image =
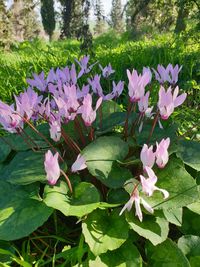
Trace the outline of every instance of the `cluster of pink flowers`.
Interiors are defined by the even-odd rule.
[[[26,123],[41,121],[47,121],[49,125],[50,136],[56,143],[61,139],[63,131],[63,125],[71,121],[78,120],[91,130],[92,125],[96,118],[98,109],[101,107],[103,101],[116,100],[122,93],[124,89],[124,82],[120,80],[117,84],[112,80],[112,90],[105,95],[101,83],[101,79],[104,78],[110,83],[109,76],[115,73],[110,64],[105,67],[99,66],[102,74],[91,75],[91,72],[96,63],[89,65],[89,56],[84,56],[80,61],[76,60],[78,68],[73,63],[70,67],[51,69],[46,78],[44,72],[38,74],[33,74],[33,79],[26,79],[29,85],[28,89],[15,98],[15,103],[8,105],[0,101],[0,123],[4,129],[11,133],[21,133]],[[159,64],[157,70],[153,70],[156,79],[160,84],[160,89],[158,95],[158,103],[155,111],[153,111],[154,106],[150,106],[150,87],[147,89],[152,80],[152,73],[150,68],[146,67],[143,68],[142,75],[133,69],[132,73],[127,69],[128,82],[128,94],[131,105],[138,105],[139,117],[140,124],[139,129],[139,133],[142,129],[145,118],[156,118],[161,126],[160,119],[167,120],[174,110],[185,101],[186,97],[185,93],[179,95],[179,87],[175,86],[178,80],[178,75],[182,67],[169,65],[165,68]],[[140,175],[140,182],[142,186],[142,192],[150,197],[156,189],[163,193],[165,199],[168,197],[168,191],[156,187],[157,177],[152,169],[155,162],[159,168],[163,168],[168,161],[168,149],[170,141],[168,138],[156,144],[156,151],[153,151],[153,147],[144,145],[141,152],[141,159],[143,166],[143,174]],[[49,184],[54,185],[57,181],[63,172],[59,166],[59,153],[53,155],[49,149],[45,156],[45,160],[44,164]],[[129,211],[135,201],[136,213],[141,221],[142,215],[140,203],[150,212],[154,211],[143,198],[139,194],[138,185],[133,190],[129,202],[125,205],[120,214],[127,208]],[[71,169],[73,173],[87,168],[85,159],[79,154]],[[80,87],[79,79],[86,74],[87,83]],[[167,91],[164,87],[166,83],[168,87]]]
[[[160,143],[156,143],[156,150],[157,151],[153,152],[153,146],[148,147],[145,143],[141,151],[140,158],[142,162],[143,166],[143,175],[140,175],[140,181],[142,189],[142,192],[149,197],[151,197],[156,190],[161,192],[164,196],[164,200],[165,199],[169,197],[169,193],[165,190],[160,188],[155,185],[158,179],[154,172],[152,168],[154,166],[155,162],[159,168],[164,168],[168,161],[169,157],[168,153],[168,149],[170,144],[170,140],[169,138],[165,139],[162,139]],[[130,198],[123,208],[120,213],[120,216],[127,208],[128,212],[132,207],[133,203],[135,203],[136,214],[141,222],[143,218],[143,217],[140,205],[140,202],[148,212],[153,213],[153,208],[139,195],[138,184],[134,188]]]

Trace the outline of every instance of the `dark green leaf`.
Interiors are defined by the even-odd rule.
[[[0,240],[13,240],[21,238],[28,235],[34,231],[46,221],[51,214],[53,210],[45,205],[39,197],[38,189],[39,191],[38,184],[34,184],[26,186],[17,186],[0,180]]]
[[[16,155],[9,164],[4,167],[0,174],[0,179],[5,180],[13,184],[29,184],[38,181],[46,181],[46,178],[44,168],[44,154],[39,152],[36,153],[30,150],[31,151],[18,152]]]
[[[163,266],[170,267],[190,267],[190,265],[186,257],[185,256],[175,243],[169,239],[166,240],[166,241],[161,244],[160,244],[155,247],[150,244],[147,247],[148,258],[148,262],[149,266],[154,267],[159,267]]]
[[[182,140],[178,142],[180,143],[179,144],[178,147],[177,156],[181,158],[183,162],[193,168],[198,171],[200,171],[200,144],[199,142]]]
[[[0,163],[4,161],[7,157],[11,151],[11,150],[10,146],[6,143],[5,142],[3,138],[0,138]]]

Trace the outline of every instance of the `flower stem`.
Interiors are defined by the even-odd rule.
[[[147,140],[147,146],[149,143],[155,128],[157,122],[159,117],[159,112],[158,110],[154,119],[150,133]]]
[[[72,186],[70,181],[68,177],[62,169],[60,169],[60,170],[62,174],[65,178],[67,182],[70,192],[73,193]]]
[[[128,132],[128,121],[130,113],[132,108],[132,104],[129,98],[129,102],[128,106],[126,119],[124,127],[124,136],[125,140],[127,140]]]

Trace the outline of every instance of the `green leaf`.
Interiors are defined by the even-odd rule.
[[[4,241],[0,241],[0,248],[1,248],[0,255],[0,263],[4,263],[11,264],[12,260],[12,258],[10,254],[9,255],[9,252],[13,254],[15,254],[15,250],[14,249],[9,242]],[[5,251],[4,250],[8,252],[8,253],[4,254],[6,253],[1,253],[1,252]]]
[[[0,141],[0,163],[4,161],[7,157],[11,151],[11,150],[10,146],[6,143],[5,142],[1,136]]]
[[[183,211],[183,220],[181,228],[181,231],[185,234],[195,235],[199,235],[200,231],[200,218],[199,214],[195,213],[190,210],[186,208]]]
[[[190,266],[193,267],[199,267],[200,260],[200,256],[196,256],[194,257],[190,257]]]
[[[111,136],[112,137],[101,137],[97,139],[93,142],[88,145],[82,152],[82,154],[86,160],[89,172],[103,183],[109,187],[114,188],[118,188],[122,186],[126,180],[131,179],[132,175],[128,170],[119,166],[116,162],[116,160],[123,160],[128,153],[128,144],[123,141],[120,138]]]
[[[142,260],[141,255],[140,255],[138,250],[135,245],[134,246],[130,240],[127,240],[122,246],[117,249],[112,251],[108,251],[108,252],[99,256],[94,260],[90,260],[89,262],[89,266],[92,267],[97,267],[95,266],[102,267],[114,267],[112,266],[119,267],[117,266],[124,267],[128,267],[126,266],[135,267],[142,267]]]
[[[45,140],[32,129],[29,126],[25,128],[24,131],[27,134],[22,133],[21,135],[17,134],[11,134],[4,137],[4,138],[13,150],[18,151],[25,151],[31,149],[31,147],[36,148],[37,150],[38,146],[41,148],[45,148],[49,147]],[[42,134],[50,141],[51,141],[49,131],[49,127],[48,123],[44,123],[37,126],[36,129]],[[29,144],[27,144],[26,140],[27,140]],[[30,138],[27,137],[29,136]],[[30,140],[32,139],[33,141]]]
[[[197,201],[199,196],[198,189],[195,181],[191,175],[185,170],[184,166],[180,160],[173,157],[171,157],[168,163],[164,169],[161,169],[156,172],[158,179],[157,186],[163,189],[166,189],[169,193],[169,198],[163,201],[163,195],[159,192],[155,192],[151,198],[148,198],[148,203],[150,203],[154,208],[158,209],[162,208],[167,209],[174,209],[183,207]]]
[[[102,126],[98,131],[94,132],[98,135],[104,134],[108,132],[111,132],[115,126],[123,126],[125,122],[126,118],[126,112],[116,112],[109,115],[109,116],[103,119],[101,124]]]
[[[100,203],[100,197],[98,192],[95,186],[89,183],[83,182],[80,183],[75,187],[73,196],[69,198],[68,191],[68,187],[66,182],[62,181],[61,181],[55,186],[51,186],[47,185],[45,186],[44,195],[44,201],[46,204],[48,206],[61,211],[65,216],[74,216],[81,217],[92,212],[94,210],[99,207]]]
[[[114,250],[118,248],[125,242],[128,237],[128,226],[123,216],[119,216],[119,211],[115,210],[110,213],[106,210],[100,210],[98,209],[89,214],[86,220],[84,220],[82,224],[82,228],[86,243],[88,244],[93,254],[97,256],[110,250]]]
[[[39,197],[39,192],[38,184],[34,184],[26,186],[17,186],[0,180],[0,239],[8,241],[18,239],[28,235],[34,231],[46,221],[51,214],[53,210],[45,205]]]
[[[126,217],[127,221],[132,229],[140,235],[149,240],[150,240],[153,245],[157,245],[157,244],[161,243],[167,238],[169,230],[169,226],[167,220],[162,216],[157,217],[148,215],[144,217],[143,221],[141,223],[139,220],[131,210],[130,212],[126,212]]]
[[[120,188],[116,189],[110,189],[107,196],[107,199],[109,203],[121,204],[127,202],[129,200],[130,196],[123,188]]]
[[[31,151],[28,151],[18,152],[9,164],[4,167],[0,174],[0,179],[5,180],[13,184],[21,184],[23,185],[32,183],[38,181],[44,182],[46,179],[44,168],[44,154],[39,152],[36,153],[30,150]]]
[[[182,140],[180,141],[179,142],[178,149],[177,153],[176,153],[178,157],[182,159],[183,162],[193,168],[198,171],[200,171],[200,144],[199,142]]]
[[[157,142],[155,141],[159,142],[164,138],[170,137],[171,143],[172,144],[177,138],[176,134],[177,128],[178,128],[176,124],[173,124],[168,127],[164,129],[160,129],[158,125],[155,128],[152,136],[149,143],[154,145]],[[139,145],[142,145],[146,143],[150,132],[152,127],[152,125],[150,125],[146,124],[141,132],[136,131],[136,140]]]
[[[190,265],[187,259],[180,249],[178,247],[172,240],[168,239],[164,242],[154,247],[149,242],[149,246],[147,246],[147,250],[148,262],[149,266],[154,267],[159,267],[163,266],[170,267],[190,267]]]
[[[181,226],[182,224],[182,215],[183,211],[182,208],[176,208],[178,209],[173,209],[169,210],[163,209],[163,212],[165,216],[168,221],[169,222],[178,226]]]
[[[178,246],[185,255],[189,258],[192,256],[200,256],[200,237],[198,236],[190,235],[186,235],[179,238],[178,242]]]
[[[195,202],[187,206],[188,209],[195,213],[199,214],[200,216],[200,202]]]

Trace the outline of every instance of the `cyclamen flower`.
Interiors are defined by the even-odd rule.
[[[140,74],[138,75],[137,71],[133,69],[133,70],[132,74],[129,70],[127,70],[127,74],[129,81],[129,85],[128,85],[130,101],[133,102],[137,102],[144,96],[145,90],[146,85],[151,82],[151,75],[149,71],[144,70],[142,75]]]
[[[26,80],[28,84],[32,86],[33,87],[35,87],[42,92],[44,92],[46,90],[47,86],[47,81],[45,79],[45,75],[43,71],[41,73],[37,75],[37,74],[34,73],[33,75],[34,79],[28,79]]]
[[[45,155],[45,158],[44,165],[47,176],[46,177],[50,185],[55,185],[60,176],[60,169],[58,161],[58,156],[59,156],[58,152],[53,156],[52,152],[49,149],[48,151]]]
[[[0,123],[6,131],[10,132],[11,133],[15,133],[20,132],[23,127],[24,123],[23,120],[22,115],[15,111],[14,109],[14,105],[9,106],[1,101],[0,102]]]
[[[93,64],[88,67],[88,63],[89,63],[90,56],[88,55],[89,56],[84,56],[84,57],[80,59],[80,60],[79,62],[76,58],[75,60],[79,65],[81,68],[80,73],[79,71],[78,78],[79,78],[84,74],[86,74],[90,72],[92,68],[96,63]]]
[[[180,106],[185,100],[187,95],[188,94],[184,93],[178,96],[179,90],[178,85],[175,89],[173,94],[172,92],[172,88],[170,87],[165,91],[164,87],[161,86],[160,90],[159,91],[159,97],[158,106],[160,113],[161,117],[163,120],[167,120],[174,110],[174,108]]]
[[[82,155],[80,154],[79,154],[76,160],[73,164],[71,168],[72,173],[73,172],[76,172],[80,170],[82,170],[86,168],[87,168],[86,161]]]
[[[88,81],[91,86],[94,93],[101,97],[103,96],[103,92],[100,82],[101,75],[96,74],[93,79],[88,78]]]
[[[163,138],[159,144],[156,141],[156,148],[157,146],[156,150],[155,155],[156,153],[156,164],[157,164],[159,168],[164,168],[168,161],[169,157],[168,153],[168,149],[170,144],[170,138],[165,139],[167,140],[164,139]]]
[[[27,91],[26,91],[22,93],[17,97],[15,95],[16,104],[18,113],[22,114],[21,115],[26,117],[26,119],[30,119],[36,111],[38,108],[38,103],[39,105],[41,101],[43,97],[44,96],[38,96],[38,95],[35,91],[30,88],[28,88]]]
[[[108,78],[111,74],[115,72],[115,70],[113,70],[111,65],[109,62],[108,66],[107,66],[103,68],[99,63],[99,66],[102,72],[102,74],[104,78]]]
[[[105,96],[104,95],[103,100],[110,100],[114,98],[117,98],[121,95],[124,88],[124,82],[120,81],[119,80],[118,84],[115,84],[114,80],[113,82],[113,91]]]
[[[83,119],[86,126],[91,126],[94,121],[96,118],[96,112],[97,110],[100,106],[102,102],[102,97],[100,97],[97,101],[95,109],[93,111],[92,104],[92,96],[89,94],[87,94],[84,98],[82,106],[79,108],[78,113],[81,113]]]
[[[168,198],[169,196],[169,194],[167,190],[161,189],[156,186],[155,185],[157,181],[157,177],[152,169],[148,167],[146,167],[146,173],[147,171],[148,178],[146,178],[142,175],[140,175],[140,178],[142,186],[142,191],[149,196],[149,197],[153,195],[154,191],[159,191],[164,195],[164,199]]]
[[[153,146],[148,147],[146,144],[144,144],[140,154],[140,158],[143,164],[143,168],[145,171],[146,167],[148,167],[152,168],[155,162],[155,153],[153,151]]]
[[[139,196],[139,192],[137,188],[135,188],[129,200],[124,206],[121,211],[119,215],[122,215],[125,210],[128,209],[126,210],[130,211],[134,202],[135,202],[135,208],[136,212],[135,213],[138,217],[141,222],[143,219],[143,217],[140,205],[141,203],[147,211],[151,213],[153,213],[153,209],[152,208],[144,199]]]
[[[178,80],[178,75],[182,68],[182,65],[179,69],[179,67],[177,64],[174,68],[170,63],[165,69],[165,67],[159,64],[157,67],[157,72],[154,68],[153,70],[155,74],[156,80],[159,81],[160,84],[164,84],[164,82],[169,82],[171,84],[176,84]]]
[[[56,142],[58,142],[60,140],[61,136],[61,126],[59,121],[54,119],[54,121],[53,119],[50,123],[50,137]]]

